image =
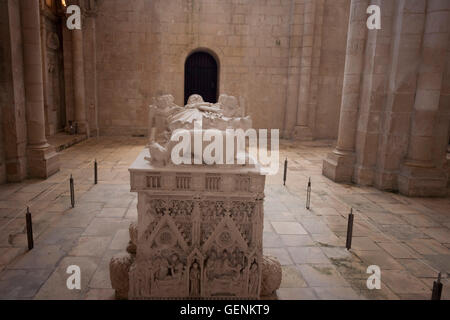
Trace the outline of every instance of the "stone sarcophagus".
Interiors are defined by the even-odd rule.
[[[265,176],[259,174],[257,170],[248,168],[213,170],[207,167],[193,168],[184,171],[180,168],[174,171],[151,167],[144,159],[144,151],[130,169],[132,191],[138,192],[138,233],[136,259],[130,270],[129,298],[258,298],[261,280],[262,241],[263,223],[263,203]]]
[[[185,107],[175,106],[172,95],[158,97],[149,109],[150,136],[149,143],[129,169],[131,180],[131,192],[138,192],[138,221],[130,227],[130,244],[127,250],[129,254],[113,257],[110,264],[111,282],[118,298],[139,299],[258,299],[261,293],[270,294],[278,287],[281,280],[281,268],[276,260],[263,257],[262,252],[264,187],[266,178],[256,160],[245,150],[235,148],[236,137],[231,133],[232,129],[247,130],[251,127],[251,118],[235,116],[241,115],[234,97],[222,95],[217,104],[205,103],[199,95],[192,96]],[[214,140],[217,145],[210,154],[215,160],[208,159],[207,152],[196,152],[204,148],[206,135],[208,141]],[[179,137],[185,136],[180,149],[185,151],[180,161]],[[218,143],[224,137],[227,144]],[[240,145],[245,145],[245,136]],[[269,273],[264,277],[264,269]],[[211,150],[210,144],[205,150]]]

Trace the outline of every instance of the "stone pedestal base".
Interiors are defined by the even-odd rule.
[[[292,138],[295,140],[305,141],[309,141],[313,140],[313,136],[310,128],[306,126],[296,126],[293,131],[292,134]]]
[[[353,181],[357,184],[363,186],[368,186],[373,185],[374,176],[374,172],[373,169],[365,167],[365,166],[360,165],[355,167],[354,172],[354,176]]]
[[[125,300],[129,299],[129,290],[130,282],[129,273],[132,268],[135,268],[136,252],[136,246],[138,239],[137,223],[132,223],[129,228],[130,240],[129,244],[127,248],[127,252],[115,254],[110,261],[110,278],[112,287],[115,291],[115,297],[119,300]],[[281,265],[275,257],[269,256],[263,256],[262,261],[261,289],[260,293],[261,297],[266,297],[276,292],[280,287],[282,279],[282,270]]]
[[[46,179],[55,173],[59,171],[60,166],[59,161],[59,156],[56,152],[54,147],[49,146],[42,148],[34,148],[30,147],[27,154],[28,170],[28,176],[31,178],[42,178]]]
[[[411,164],[406,164],[402,166],[398,179],[398,185],[400,193],[412,197],[441,197],[447,195],[447,175],[444,170],[433,167],[428,168],[424,167],[415,166]]]
[[[351,183],[354,169],[354,165],[355,157],[353,153],[342,153],[336,150],[328,154],[327,159],[324,160],[322,174],[332,180],[336,182],[340,182]]]
[[[90,136],[90,131],[88,122],[84,121],[78,121],[76,122],[77,126],[77,134],[86,134],[89,139]]]
[[[385,171],[378,171],[375,173],[374,182],[374,186],[379,189],[382,190],[387,191],[391,191],[398,190],[398,176],[397,172],[392,172],[384,170]]]
[[[111,261],[111,282],[119,298],[124,298],[128,289],[128,299],[258,299],[260,295],[263,264],[262,246],[264,207],[263,208],[265,179],[259,167],[250,165],[234,166],[176,165],[155,166],[146,159],[150,158],[149,149],[144,149],[130,168],[131,192],[138,192],[138,222],[130,227],[130,242],[127,249],[135,258],[133,264],[125,255]],[[269,291],[276,289],[278,277],[271,277],[267,287]],[[124,283],[128,278],[128,288]]]
[[[450,187],[450,155],[450,151],[448,151],[449,153],[447,153],[447,167],[448,177],[448,181],[447,186]],[[450,146],[449,148],[448,150],[450,149]]]

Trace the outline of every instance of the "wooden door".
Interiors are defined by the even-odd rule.
[[[185,64],[185,105],[190,95],[194,94],[198,94],[202,96],[205,102],[217,103],[217,64],[215,59],[209,54],[205,52],[195,52],[188,57]]]

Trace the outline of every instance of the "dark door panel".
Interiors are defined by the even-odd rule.
[[[205,52],[195,52],[187,58],[185,66],[185,105],[190,95],[194,94],[198,94],[203,97],[204,101],[213,103],[217,102],[217,64],[214,58],[209,54]]]

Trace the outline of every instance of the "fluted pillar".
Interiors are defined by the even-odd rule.
[[[412,117],[412,124],[410,133],[408,151],[399,176],[399,189],[401,193],[411,196],[437,196],[446,194],[447,180],[443,170],[434,160],[435,133],[444,72],[445,72],[450,23],[450,1],[433,0],[428,2],[425,29],[423,38],[422,59],[419,73]]]
[[[72,36],[72,63],[73,87],[74,109],[75,121],[78,127],[78,133],[84,133],[89,135],[89,125],[87,120],[86,109],[86,94],[84,76],[84,68],[83,45],[83,24],[81,30],[77,29],[71,30]]]
[[[324,4],[324,0],[304,0],[303,30],[300,69],[297,112],[296,123],[292,135],[294,139],[303,140],[313,140],[313,127],[314,121],[311,121],[314,117],[315,108],[317,101],[318,77],[320,64],[321,44]]]
[[[31,0],[21,0],[21,15],[24,55],[23,54],[24,64],[24,78],[26,102],[28,137],[28,146],[35,148],[44,148],[48,146],[45,134],[45,125],[44,102],[41,46],[40,33],[40,25],[39,2]]]
[[[89,135],[89,127],[87,119],[86,110],[85,78],[84,69],[83,46],[83,29],[79,30],[76,29],[71,31],[72,37],[73,81],[74,103],[74,108],[75,120],[77,124],[78,128],[78,133],[81,133]]]
[[[350,7],[350,17],[348,31],[347,45],[345,67],[339,127],[336,149],[328,155],[323,164],[323,174],[329,178],[337,182],[351,182],[354,170],[355,156],[355,138],[358,120],[358,114],[360,99],[361,78],[364,70],[365,46],[366,46],[367,30],[366,24],[367,18],[366,12],[369,2],[368,0],[352,0]]]
[[[27,132],[28,144],[27,158],[28,166],[28,175],[31,177],[46,178],[59,170],[59,165],[58,156],[54,148],[48,144],[45,134],[45,121],[42,60],[40,30],[40,24],[39,1],[31,0],[21,0],[20,4],[23,44],[24,82],[26,106]]]
[[[313,50],[315,31],[315,21],[317,4],[315,0],[307,0],[305,3],[304,24],[304,28],[301,63],[300,68],[300,83],[298,95],[297,124],[294,131],[294,138],[302,140],[312,140],[312,134],[309,125],[309,101],[310,97],[311,81],[313,58]]]
[[[298,97],[300,78],[301,57],[303,41],[304,17],[304,6],[296,6],[292,13],[292,20],[290,28],[289,51],[288,81],[287,86],[287,95],[285,117],[283,135],[284,138],[292,138],[297,121],[296,115],[298,107]]]

